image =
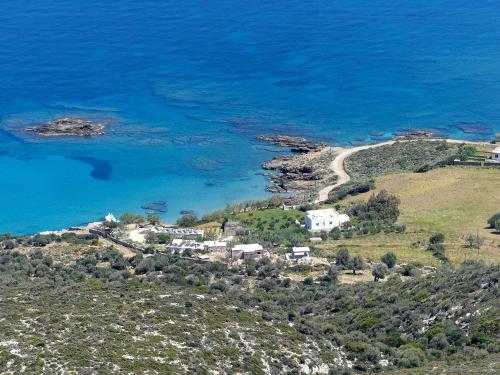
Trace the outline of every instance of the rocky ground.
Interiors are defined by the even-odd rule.
[[[38,135],[47,137],[68,136],[74,136],[83,137],[104,135],[105,124],[95,123],[91,121],[78,118],[65,117],[54,119],[35,127],[27,127],[26,131],[34,133]]]
[[[262,168],[267,171],[266,175],[269,180],[269,184],[267,190],[274,193],[291,193],[286,203],[293,204],[300,204],[313,201],[321,188],[334,182],[336,178],[335,174],[330,170],[329,165],[335,154],[335,150],[327,145],[323,143],[309,141],[303,138],[278,135],[274,136],[270,135],[260,135],[258,139],[289,149],[295,154],[278,156],[263,163]]]

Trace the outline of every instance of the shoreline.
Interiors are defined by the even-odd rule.
[[[346,172],[344,165],[345,160],[350,156],[358,152],[369,149],[381,147],[394,144],[397,142],[416,142],[420,141],[437,142],[445,142],[453,144],[465,144],[485,146],[491,146],[493,143],[486,141],[475,141],[454,139],[432,138],[423,138],[419,139],[395,139],[381,143],[369,144],[353,147],[334,147],[327,144],[323,144],[322,148],[309,153],[297,153],[287,156],[291,158],[297,158],[303,156],[316,156],[313,154],[323,154],[327,151],[335,153],[333,159],[328,161],[327,167],[332,173],[336,179],[335,183],[324,186],[314,192],[317,197],[309,203],[318,204],[325,202],[328,198],[329,193],[333,190],[345,184],[351,180],[351,176]],[[87,223],[83,223],[77,226],[70,226],[66,228],[54,230],[45,230],[30,234],[26,234],[27,237],[45,232],[60,232],[70,230],[77,227],[84,228],[93,221]],[[282,158],[285,155],[281,155],[276,158]],[[283,149],[288,148],[285,146],[281,146]],[[289,194],[294,195],[292,190]]]

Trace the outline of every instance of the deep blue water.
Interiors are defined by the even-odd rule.
[[[264,179],[259,173],[260,162],[274,155],[253,140],[256,135],[269,131],[315,137],[337,144],[371,141],[369,133],[378,130],[389,134],[408,127],[431,128],[454,137],[487,138],[500,130],[500,2],[491,0],[440,0],[411,2],[396,0],[267,1],[73,0],[2,0],[0,15],[0,144],[0,231],[23,233],[59,228],[94,220],[111,211],[119,214],[124,211],[143,212],[140,205],[161,200],[169,204],[166,220],[174,220],[184,208],[202,214],[232,201],[266,196]],[[55,117],[72,115],[112,121],[111,135],[103,138],[72,140],[42,140],[27,136],[19,128]]]

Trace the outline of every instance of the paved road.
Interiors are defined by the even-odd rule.
[[[330,165],[331,170],[338,176],[337,181],[335,184],[327,186],[319,191],[318,199],[315,200],[315,203],[320,203],[326,201],[330,192],[334,189],[350,181],[351,177],[347,173],[344,167],[344,163],[346,158],[355,153],[364,150],[393,144],[397,141],[394,140],[381,143],[350,148],[336,148],[337,154]],[[479,142],[459,140],[449,139],[444,140],[449,143],[462,144],[487,145],[487,142]],[[427,141],[441,141],[444,139],[430,139]],[[413,140],[403,141],[398,142],[410,142]]]

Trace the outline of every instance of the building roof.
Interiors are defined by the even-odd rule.
[[[498,146],[493,150],[490,152],[497,154],[495,153],[500,153],[500,146]]]
[[[231,249],[234,251],[241,251],[246,252],[259,251],[263,250],[263,247],[259,244],[239,244],[241,245],[236,245]]]
[[[339,216],[339,214],[335,209],[331,208],[327,209],[325,209],[313,210],[307,211],[307,216],[309,216],[313,218],[320,217],[332,217]]]
[[[299,253],[310,252],[310,248],[308,247],[293,247],[292,250],[293,253]]]
[[[227,242],[223,241],[204,241],[203,244],[208,247],[225,247],[227,246]]]

